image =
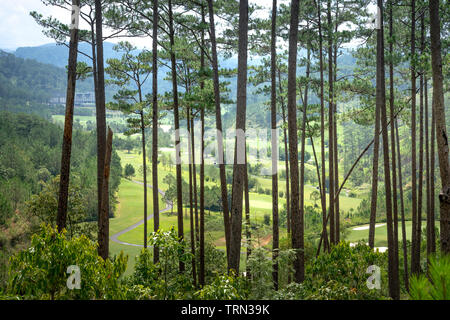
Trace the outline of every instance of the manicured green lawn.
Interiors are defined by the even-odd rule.
[[[353,230],[354,228],[368,226],[367,224],[363,226],[357,226],[349,227],[350,231],[345,240],[352,242],[356,242],[360,240],[364,240],[368,241],[369,229],[361,230]],[[383,226],[377,227],[375,229],[375,246],[380,247],[387,247],[387,227],[385,223]],[[412,222],[407,220],[405,223],[407,240],[411,240]],[[402,237],[402,229],[400,221],[398,230],[399,238],[400,240]],[[422,227],[426,227],[426,221],[422,221]],[[439,228],[439,221],[436,221],[436,227]]]
[[[110,220],[110,236],[126,228],[143,219],[143,203],[144,193],[143,186],[126,179],[122,179],[118,194],[119,203],[115,218]],[[272,215],[272,196],[250,192],[250,213],[251,221],[261,225],[266,214]],[[128,162],[134,166],[136,173],[132,180],[143,181],[142,174],[139,169],[142,165],[142,156],[138,150],[134,150],[129,153],[127,151],[117,150],[123,168]],[[142,247],[129,246],[120,244],[110,241],[110,247],[111,255],[117,254],[123,250],[129,257],[127,274],[131,273],[134,267],[135,257],[141,251]],[[137,244],[143,244],[144,225],[141,225],[136,228],[120,236],[119,240],[130,243]],[[173,227],[177,230],[176,204],[173,209],[174,215],[170,215],[170,212],[160,214],[160,228],[167,230]],[[163,167],[161,163],[158,168],[158,183],[160,189],[165,190],[169,187],[162,181],[167,174],[175,175],[175,166]],[[206,238],[216,243],[218,249],[226,250],[223,241],[224,235],[224,231],[207,231]],[[356,209],[361,200],[344,196],[340,196],[341,210],[346,211],[352,208]],[[316,188],[310,185],[305,185],[305,205],[313,205],[315,202],[309,199],[310,195]],[[264,189],[271,189],[271,179],[258,177],[258,181]],[[184,233],[186,238],[190,238],[190,222],[184,213]],[[153,214],[152,189],[148,188],[148,215]],[[183,179],[189,182],[189,174],[187,166],[183,166]],[[148,173],[148,183],[151,184],[151,164],[147,161]],[[148,232],[153,232],[153,219],[149,219],[148,224]],[[279,179],[279,185],[280,191],[285,191],[285,182]],[[279,198],[279,208],[281,209],[286,201],[286,198]],[[166,207],[160,195],[160,210]],[[210,186],[219,183],[210,181],[204,184]],[[212,211],[211,215],[218,215],[220,214]],[[197,177],[199,180],[199,170],[197,170]],[[284,229],[279,232],[285,234]],[[189,208],[187,213],[189,216]]]

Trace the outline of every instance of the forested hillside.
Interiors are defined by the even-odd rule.
[[[52,222],[57,208],[57,196],[55,192],[60,170],[62,128],[36,115],[0,111],[0,251],[1,266],[0,271],[0,282],[4,283],[8,266],[7,259],[11,253],[28,244],[32,233],[37,229],[42,222]],[[74,135],[73,156],[71,162],[71,173],[72,181],[70,199],[71,203],[69,209],[78,223],[97,220],[95,175],[96,169],[96,143],[95,134],[75,130]],[[119,185],[122,170],[119,157],[114,151],[111,164],[111,197],[114,198]],[[115,211],[115,204],[112,200],[111,216]]]
[[[0,50],[0,110],[6,110],[14,112],[20,112],[40,114],[42,116],[61,113],[60,106],[55,107],[49,105],[50,99],[56,96],[64,95],[67,81],[67,74],[65,70],[50,64],[40,63],[34,60],[19,58],[12,54]],[[79,81],[78,90],[82,91],[91,90],[91,85],[86,81]]]

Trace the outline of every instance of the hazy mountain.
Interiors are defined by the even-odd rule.
[[[68,64],[68,47],[64,45],[58,45],[55,43],[52,43],[34,47],[18,47],[14,53],[18,57],[26,59],[33,59],[39,62],[50,64],[63,68]],[[104,42],[104,59],[113,58],[117,58],[121,56],[121,54],[113,50],[114,43]],[[79,42],[79,51],[91,56],[91,45],[84,42]],[[82,54],[78,54],[78,61],[82,61],[90,64],[92,63],[91,59]]]

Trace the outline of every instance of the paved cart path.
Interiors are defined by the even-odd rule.
[[[110,239],[115,242],[124,245],[140,247],[143,247],[143,245],[135,244],[122,241],[117,238],[120,237],[120,236],[134,229],[143,224],[144,224],[145,220],[146,219],[143,219],[138,222],[126,228],[111,236]],[[171,210],[173,205],[169,202],[166,202],[166,207],[158,212],[160,213],[160,214],[168,211]],[[163,196],[166,195],[164,191],[158,188],[158,192]],[[132,181],[132,182],[137,184],[144,185],[144,183],[139,181],[133,180]],[[147,217],[147,221],[153,218],[153,214],[149,214]],[[150,189],[154,187],[148,184],[147,185]]]

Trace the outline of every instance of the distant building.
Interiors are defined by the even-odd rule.
[[[75,93],[75,105],[94,105],[95,103],[95,92],[79,92]],[[53,104],[65,104],[66,102],[66,97],[64,96],[58,96],[50,99],[50,103]]]

